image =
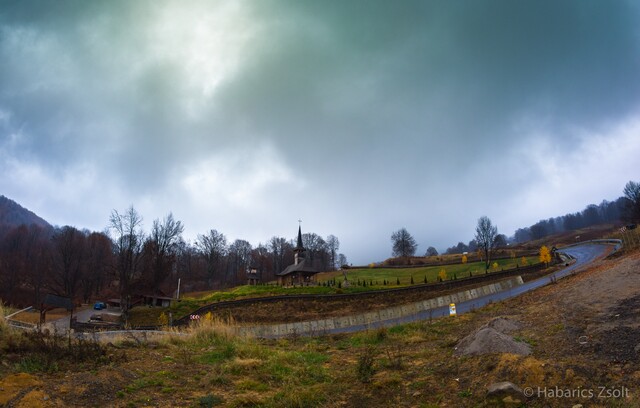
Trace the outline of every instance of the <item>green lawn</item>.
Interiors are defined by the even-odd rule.
[[[397,286],[398,278],[401,286],[410,285],[412,276],[415,284],[424,283],[425,276],[428,283],[432,283],[436,282],[440,271],[444,269],[448,279],[463,278],[473,275],[485,274],[484,262],[474,262],[474,263],[460,264],[441,266],[427,266],[411,268],[373,268],[351,269],[347,270],[347,277],[351,284],[361,281],[366,281],[368,285],[373,281],[373,289],[384,287],[383,283],[385,280],[393,286]],[[495,261],[499,266],[496,268],[490,268],[489,272],[496,272],[505,269],[513,268],[522,263],[521,259],[503,259]],[[341,271],[321,273],[317,277],[318,282],[322,283],[334,279],[339,280],[343,280]],[[537,256],[527,258],[528,266],[538,262]]]

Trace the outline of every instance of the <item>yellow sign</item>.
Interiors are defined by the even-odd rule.
[[[455,303],[451,303],[449,306],[450,316],[456,316],[456,307]]]

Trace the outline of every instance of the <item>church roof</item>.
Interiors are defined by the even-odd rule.
[[[280,276],[284,276],[289,274],[298,272],[317,273],[320,271],[312,266],[312,261],[308,259],[301,259],[298,264],[293,264],[289,266],[281,272],[276,275]]]

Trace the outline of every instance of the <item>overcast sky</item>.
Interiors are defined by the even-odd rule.
[[[241,237],[255,245],[275,235],[294,239],[301,218],[303,231],[336,235],[349,262],[363,264],[391,256],[390,233],[404,226],[417,239],[419,255],[432,245],[439,249],[472,239],[478,217],[488,215],[504,235],[547,218],[581,210],[588,204],[618,198],[627,180],[640,181],[640,13],[638,2],[616,1],[343,1],[0,1],[0,192],[54,224],[104,230],[112,209],[125,210],[131,203],[143,215],[146,229],[169,212],[184,223],[188,240],[213,228],[224,233],[230,241]]]

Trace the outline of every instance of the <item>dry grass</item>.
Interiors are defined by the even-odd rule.
[[[4,317],[8,314],[7,313],[4,306],[2,302],[0,300],[0,334],[8,329],[8,325]]]
[[[40,317],[39,311],[35,310],[22,312],[12,317],[13,320],[15,320],[26,323],[37,324],[39,323]],[[55,310],[48,311],[45,315],[45,322],[54,321],[65,317],[69,315],[67,311],[63,309],[53,309]]]
[[[105,346],[107,353],[99,366],[83,361],[72,364],[60,360],[58,371],[48,372],[45,358],[10,360],[0,351],[0,388],[8,389],[8,379],[17,372],[32,372],[37,383],[20,387],[16,392],[35,386],[40,402],[47,396],[54,406],[178,406],[345,407],[349,406],[492,407],[485,399],[487,385],[498,381],[511,381],[522,387],[560,387],[564,389],[591,389],[597,392],[600,385],[613,389],[630,388],[630,398],[531,398],[525,405],[531,407],[561,407],[577,405],[602,407],[619,406],[639,407],[637,359],[626,363],[610,361],[607,354],[589,346],[581,347],[576,342],[577,330],[590,319],[599,324],[602,319],[612,324],[621,321],[624,315],[612,320],[587,308],[619,302],[621,290],[610,290],[601,283],[626,277],[624,284],[632,283],[640,261],[637,257],[621,260],[603,261],[600,269],[583,272],[520,297],[496,303],[463,315],[352,334],[317,338],[293,337],[274,340],[261,340],[237,336],[231,328],[234,323],[207,316],[180,332],[174,332],[161,340],[138,344],[134,340],[116,347]],[[508,316],[523,323],[523,328],[513,335],[534,345],[531,357],[500,354],[458,357],[453,353],[458,341],[497,316]],[[26,396],[13,405],[33,406]],[[594,300],[578,294],[593,292]],[[631,351],[638,342],[630,335]],[[638,282],[627,291],[637,293]],[[110,353],[127,354],[120,360]]]

